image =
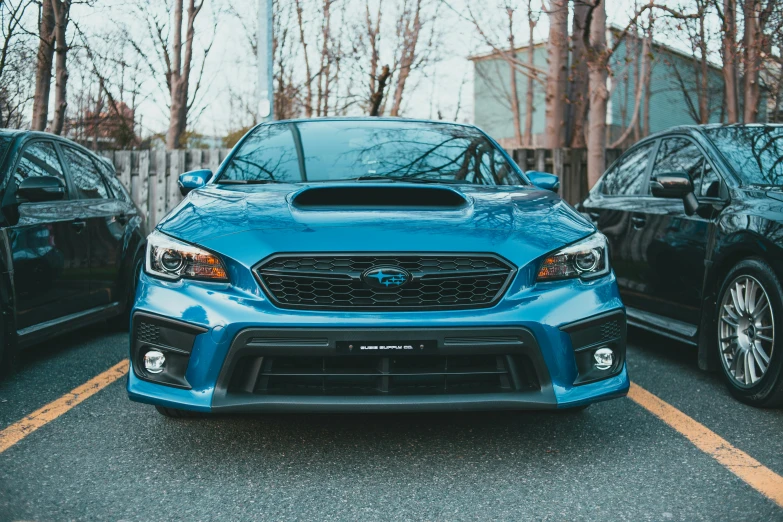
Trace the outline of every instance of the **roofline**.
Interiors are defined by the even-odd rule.
[[[375,122],[379,121],[392,122],[423,123],[453,125],[464,127],[478,128],[476,125],[467,123],[417,118],[394,117],[388,116],[375,117],[373,116],[337,116],[333,117],[301,118],[296,118],[281,120],[276,120],[259,123],[256,127],[275,124],[292,123],[320,122],[325,121],[360,121]]]
[[[500,56],[500,50],[494,50],[489,52],[480,54],[470,55],[466,58],[470,61],[481,61],[494,58]],[[546,40],[533,41],[533,47],[536,48],[543,46],[547,44]],[[515,54],[528,49],[530,45],[523,45],[514,48],[514,52]]]

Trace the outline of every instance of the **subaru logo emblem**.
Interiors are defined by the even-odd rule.
[[[411,274],[402,268],[387,266],[380,266],[378,267],[372,267],[363,273],[362,278],[365,285],[371,288],[381,290],[392,290],[403,286],[411,280]]]

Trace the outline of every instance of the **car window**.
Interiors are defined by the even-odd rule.
[[[605,195],[616,196],[636,195],[641,193],[641,190],[646,181],[645,176],[650,159],[650,156],[655,143],[651,142],[635,148],[625,154],[621,159],[618,164],[605,175],[601,185],[601,193]]]
[[[698,188],[701,182],[701,176],[705,161],[704,156],[696,144],[685,138],[664,138],[657,153],[651,176],[652,177],[667,173],[676,172],[685,172],[690,176],[696,193],[698,194]]]
[[[105,178],[115,198],[128,202],[130,202],[130,197],[121,182],[117,177],[115,171],[103,162],[96,160],[95,163]]]
[[[100,173],[90,157],[90,156],[72,147],[67,146],[63,146],[65,159],[68,164],[73,183],[76,189],[80,199],[106,199],[109,197],[107,188]]]
[[[709,161],[705,161],[703,173],[702,173],[700,186],[696,194],[701,197],[712,198],[716,198],[720,197],[720,193],[721,179]]]
[[[64,185],[66,184],[62,166],[52,142],[39,141],[30,144],[24,148],[20,159],[14,174],[14,180],[17,186],[24,180],[30,177],[39,176],[53,176],[61,179]]]

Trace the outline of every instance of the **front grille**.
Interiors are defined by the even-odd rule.
[[[278,255],[264,261],[255,270],[267,294],[279,306],[284,308],[393,310],[475,308],[494,305],[502,295],[515,271],[509,263],[499,257],[487,254],[453,255],[422,255],[410,254],[388,255],[367,254],[339,255],[300,255]],[[368,286],[361,276],[372,267],[386,267],[401,268],[410,274],[410,281],[403,286],[379,289]]]
[[[268,395],[400,395],[494,393],[538,389],[539,385],[531,364],[525,355],[418,355],[389,357],[373,356],[288,357],[284,356],[246,357],[238,363],[230,381],[229,392]]]

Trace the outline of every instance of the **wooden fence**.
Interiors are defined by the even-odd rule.
[[[177,182],[180,173],[203,168],[210,168],[214,173],[228,153],[229,149],[189,149],[172,151],[159,150],[129,151],[104,151],[100,153],[114,163],[117,176],[130,193],[132,198],[147,218],[150,230],[156,225],[165,214],[176,206],[182,199]]]
[[[558,175],[560,179],[560,196],[571,204],[575,204],[583,200],[588,192],[586,168],[587,164],[587,149],[575,149],[563,148],[553,149],[531,148],[526,149],[522,148],[509,151],[515,161],[524,171],[533,170],[552,173]],[[607,167],[621,155],[623,149],[606,149],[606,163]]]
[[[182,199],[177,183],[181,173],[206,167],[215,172],[228,153],[230,149],[188,149],[172,151],[159,150],[149,151],[104,151],[100,153],[113,162],[119,179],[129,191],[134,201],[147,217],[150,228],[156,225],[165,214],[176,206]],[[586,162],[586,149],[545,149],[515,149],[510,153],[523,170],[536,170],[557,174],[561,181],[560,195],[568,202],[574,204],[582,200],[587,195]],[[621,149],[607,149],[607,166],[619,156]]]

